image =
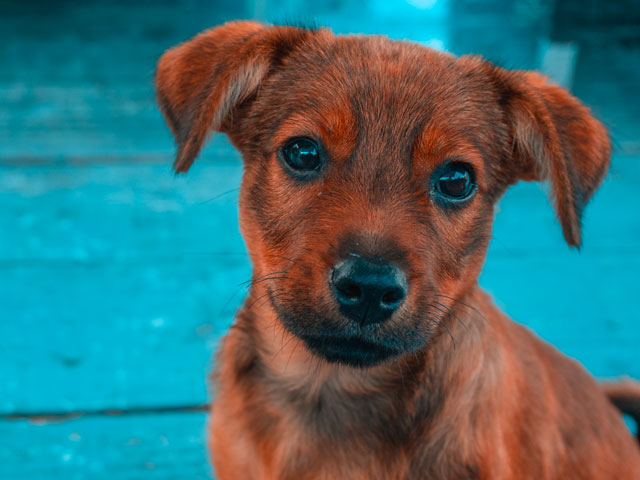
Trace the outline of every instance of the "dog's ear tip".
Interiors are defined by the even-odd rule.
[[[190,167],[194,160],[189,161],[185,159],[178,156],[174,161],[172,166],[174,173],[176,176],[187,173]]]
[[[568,245],[579,252],[582,247],[582,243],[581,234],[578,228],[578,231],[565,231],[564,234],[565,240]]]
[[[582,248],[582,244],[579,240],[578,242],[567,242],[569,243],[569,247],[573,249],[578,252],[581,252]]]
[[[185,165],[179,164],[174,163],[173,168],[173,169],[175,176],[178,176],[182,174],[186,174],[189,170],[189,166]]]

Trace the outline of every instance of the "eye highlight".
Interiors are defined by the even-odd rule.
[[[304,137],[290,139],[282,148],[280,152],[282,159],[295,175],[299,176],[306,177],[320,170],[322,163],[319,145],[312,139]]]
[[[432,180],[433,190],[436,195],[445,201],[453,203],[457,202],[461,202],[471,197],[476,192],[475,172],[470,164],[463,162],[456,161],[446,163],[443,167],[434,172]]]

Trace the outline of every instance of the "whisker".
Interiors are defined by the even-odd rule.
[[[289,295],[287,292],[281,292],[275,295],[269,295],[268,298],[264,299],[264,301],[257,307],[260,308],[266,304],[267,302],[272,301],[276,298],[277,298]]]
[[[319,356],[315,356],[317,357],[317,361],[314,376],[314,382],[315,384],[319,376],[319,374],[322,358]]]
[[[287,276],[272,276],[270,277],[265,277],[267,278],[262,277],[258,279],[250,280],[248,280],[238,285],[238,286],[242,287],[243,286],[248,287],[253,286],[259,283],[265,282],[271,280],[284,280],[290,278]]]
[[[434,302],[435,305],[437,305],[441,306],[444,311],[442,310],[445,315],[450,315],[452,316],[462,324],[465,329],[469,329],[468,328],[465,322],[458,316],[452,311],[452,309],[443,304],[439,302]]]
[[[289,258],[282,255],[274,254],[263,254],[263,256],[273,258],[279,258],[288,261],[292,263],[295,263],[295,260]]]
[[[291,343],[295,338],[292,334],[289,339],[285,342],[284,341],[284,337],[283,335],[281,347],[280,348],[273,356],[273,358],[274,358],[283,351],[285,347]]]
[[[487,320],[481,312],[476,308],[467,304],[468,303],[462,302],[462,301],[449,296],[437,293],[433,296],[442,297],[448,299],[472,310],[481,317],[481,319],[487,322]]]
[[[448,327],[441,321],[438,321],[438,325],[443,328],[447,332],[450,337],[452,341],[454,350],[457,348],[457,343],[455,338]]]
[[[414,357],[414,358],[416,362],[417,365],[419,362],[418,356],[416,355],[415,351],[413,351],[411,352]]]
[[[437,325],[444,329],[447,332],[451,339],[453,344],[454,350],[456,349],[457,345],[457,343],[455,338],[450,330],[442,320],[437,320]],[[429,307],[432,307],[438,309],[432,304],[428,304]]]
[[[241,289],[241,287],[238,287],[225,303],[222,307],[219,313],[217,318],[220,319],[220,318],[225,311],[226,309],[231,303]]]
[[[286,271],[276,271],[265,274],[248,280],[240,283],[239,286],[247,285],[251,285],[260,282],[258,281],[266,280],[270,279],[270,276],[287,274],[288,270]]]
[[[276,316],[272,320],[272,326],[274,339],[276,336],[276,329],[278,326],[279,322]],[[280,325],[282,329],[283,329],[282,325]]]
[[[296,343],[291,351],[285,366],[285,370],[287,370],[291,359],[293,354],[298,347],[300,343]],[[294,338],[294,335],[291,335],[292,339]]]
[[[188,251],[186,252],[181,252],[182,255],[191,255],[214,256],[232,256],[230,255],[238,256],[242,256],[247,257],[249,253],[245,251],[243,252],[221,252],[199,251]],[[261,255],[264,257],[271,258],[279,258],[287,261],[293,263],[296,261],[285,256],[274,254],[266,254],[266,253]]]
[[[515,256],[513,251],[503,242],[500,239],[493,235],[491,235],[491,239],[495,240],[500,246],[501,247],[506,251],[508,255],[513,256],[511,257]]]
[[[223,192],[215,196],[203,201],[197,202],[194,204],[199,205],[203,205],[217,200],[224,196],[240,190],[240,186],[232,189]]]
[[[273,293],[271,291],[267,291],[267,292],[263,294],[258,297],[246,307],[249,309],[253,306],[260,300],[271,293]],[[277,289],[273,292],[281,291],[285,290],[283,289]]]
[[[220,319],[225,312],[227,308],[238,294],[243,286],[247,286],[254,285],[260,282],[268,280],[276,280],[289,278],[286,276],[266,277],[269,275],[273,275],[288,272],[272,272],[257,278],[248,280],[237,285],[237,287],[227,300],[225,302],[218,313],[217,319]]]

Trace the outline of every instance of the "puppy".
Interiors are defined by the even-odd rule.
[[[584,369],[501,313],[477,284],[489,242],[495,205],[507,188],[519,180],[548,180],[555,210],[569,246],[580,246],[580,214],[609,167],[610,146],[606,130],[576,99],[535,72],[507,71],[471,55],[457,58],[418,45],[380,37],[334,36],[330,31],[239,22],[213,28],[166,52],[159,61],[156,76],[157,100],[179,146],[174,169],[186,173],[212,130],[225,133],[245,158],[240,200],[240,223],[254,269],[251,291],[221,347],[214,376],[216,395],[209,428],[211,454],[218,479],[640,479],[640,449],[602,389]],[[640,402],[635,384],[606,387],[630,413]]]

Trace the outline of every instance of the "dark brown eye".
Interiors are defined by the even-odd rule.
[[[311,172],[319,170],[321,166],[321,160],[318,146],[315,141],[308,138],[297,138],[291,140],[283,147],[282,152],[283,159],[291,169],[301,172]]]
[[[474,178],[474,173],[472,167],[468,164],[461,162],[450,162],[437,172],[437,177],[434,182],[436,192],[448,200],[458,201],[466,199],[474,193],[476,185]]]

